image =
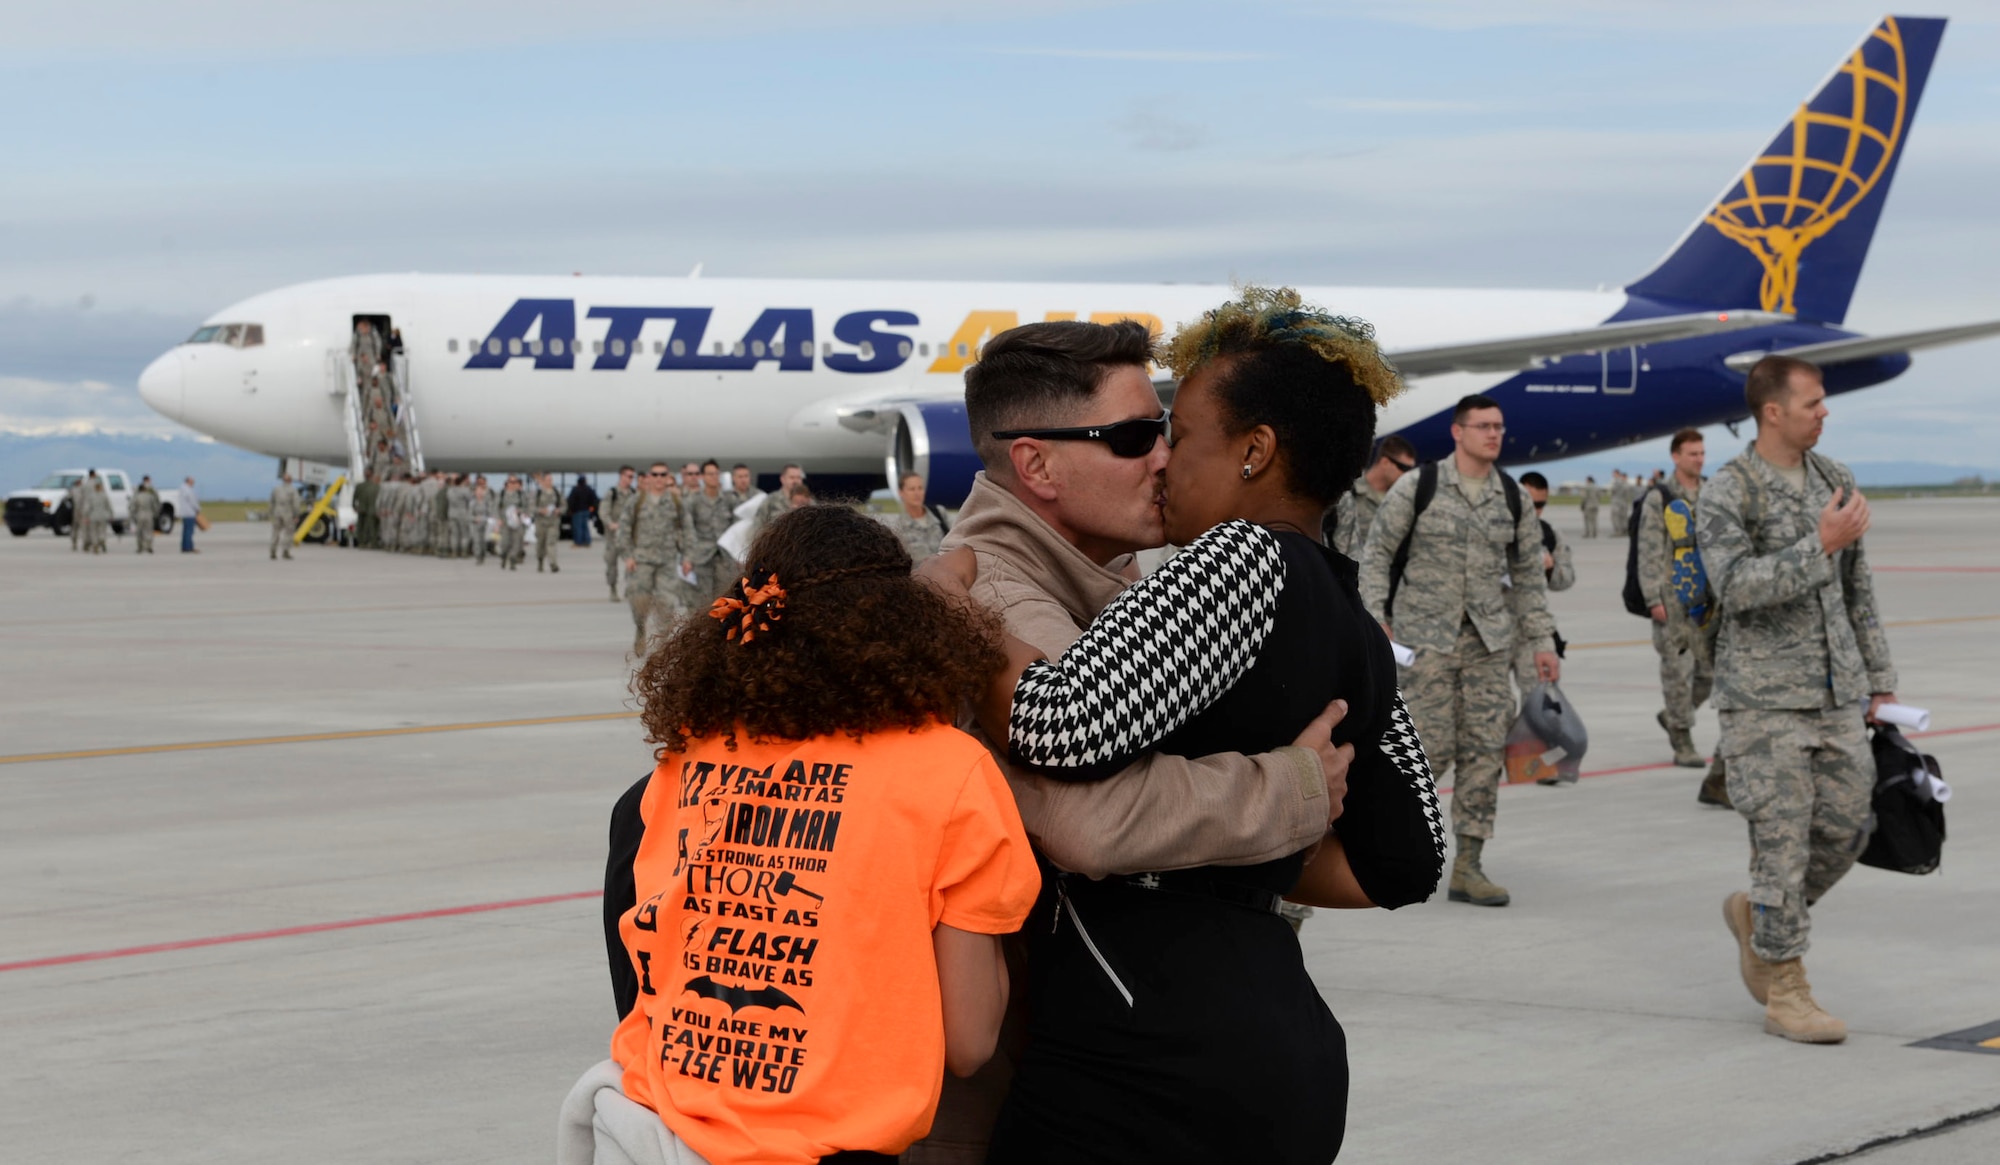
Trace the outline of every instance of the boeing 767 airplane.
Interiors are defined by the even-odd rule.
[[[990,336],[1026,320],[1134,318],[1165,332],[1234,294],[1226,285],[755,280],[404,274],[329,279],[275,290],[227,307],[142,372],[139,391],[157,411],[234,446],[360,468],[364,453],[349,342],[360,320],[403,342],[391,370],[405,405],[394,423],[412,461],[427,468],[598,471],[661,457],[714,456],[769,471],[792,461],[819,475],[925,474],[933,501],[956,506],[978,466],[963,412],[961,375]],[[1411,388],[1387,408],[1380,431],[1403,433],[1427,459],[1447,452],[1450,406],[1465,393],[1484,392],[1506,408],[1505,459],[1510,465],[1568,456],[1743,417],[1742,374],[1761,354],[1779,350],[1820,363],[1832,394],[1878,385],[1904,372],[1915,349],[2000,334],[2000,320],[1867,338],[1841,328],[1943,32],[1945,20],[1888,16],[1868,32],[1652,269],[1619,291],[1301,287],[1307,300],[1371,322]]]

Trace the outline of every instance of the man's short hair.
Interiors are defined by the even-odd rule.
[[[1521,486],[1534,488],[1546,491],[1550,488],[1546,477],[1538,471],[1530,471],[1520,475],[1517,481]]]
[[[649,464],[648,469],[658,468],[671,470],[671,464],[664,460],[655,460]]]
[[[750,468],[747,464],[738,462],[731,467],[731,473],[738,469],[747,470]]]
[[[1690,427],[1680,429],[1673,435],[1670,445],[1670,452],[1678,453],[1682,447],[1690,442],[1704,442],[1704,437],[1700,430]]]
[[[620,466],[618,472],[622,474],[623,473],[630,472],[636,474],[638,471],[634,466],[628,464]]]
[[[1377,450],[1377,459],[1389,457],[1400,462],[1413,463],[1417,461],[1417,454],[1413,445],[1406,439],[1398,435],[1389,435],[1381,440]]]
[[[1453,424],[1463,424],[1467,416],[1474,411],[1489,409],[1499,410],[1501,407],[1496,401],[1482,394],[1471,394],[1460,399],[1455,406],[1453,412]]]
[[[701,463],[701,467],[704,471],[710,467],[714,467],[720,470],[720,465],[718,461],[714,459],[709,459]]]
[[[1761,424],[1762,409],[1767,403],[1783,405],[1789,401],[1793,376],[1806,373],[1816,379],[1821,377],[1819,367],[1808,361],[1779,354],[1763,356],[1750,370],[1745,381],[1745,400],[1752,417]]]
[[[1007,451],[1009,443],[992,438],[993,431],[1066,426],[1093,398],[1106,377],[1115,369],[1128,366],[1145,367],[1155,353],[1151,334],[1143,323],[1125,320],[1107,324],[1078,321],[1051,321],[1026,324],[1002,332],[983,346],[978,361],[965,371],[967,417],[977,450],[988,471],[1012,473]]]

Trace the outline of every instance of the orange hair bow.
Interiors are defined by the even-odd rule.
[[[722,597],[715,600],[708,613],[711,618],[726,622],[740,614],[740,624],[728,630],[726,639],[734,640],[741,633],[743,643],[749,643],[757,632],[769,632],[772,623],[780,621],[788,594],[773,573],[763,586],[753,588],[747,576],[741,580],[744,598]]]

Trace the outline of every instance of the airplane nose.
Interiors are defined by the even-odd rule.
[[[183,371],[178,351],[170,351],[157,358],[143,370],[138,380],[138,390],[143,400],[156,411],[176,421],[181,420],[183,411]]]

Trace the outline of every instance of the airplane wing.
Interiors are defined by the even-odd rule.
[[[1986,322],[1880,336],[1855,337],[1777,350],[1782,354],[1822,365],[1828,365],[1968,341],[2000,334],[2000,321]],[[1745,372],[1769,352],[1749,351],[1729,356],[1724,362],[1733,370]]]
[[[1573,330],[1385,353],[1407,380],[1453,372],[1498,373],[1525,370],[1548,358],[1661,342],[1788,322],[1793,317],[1782,313],[1744,310],[1693,313],[1617,322]]]

